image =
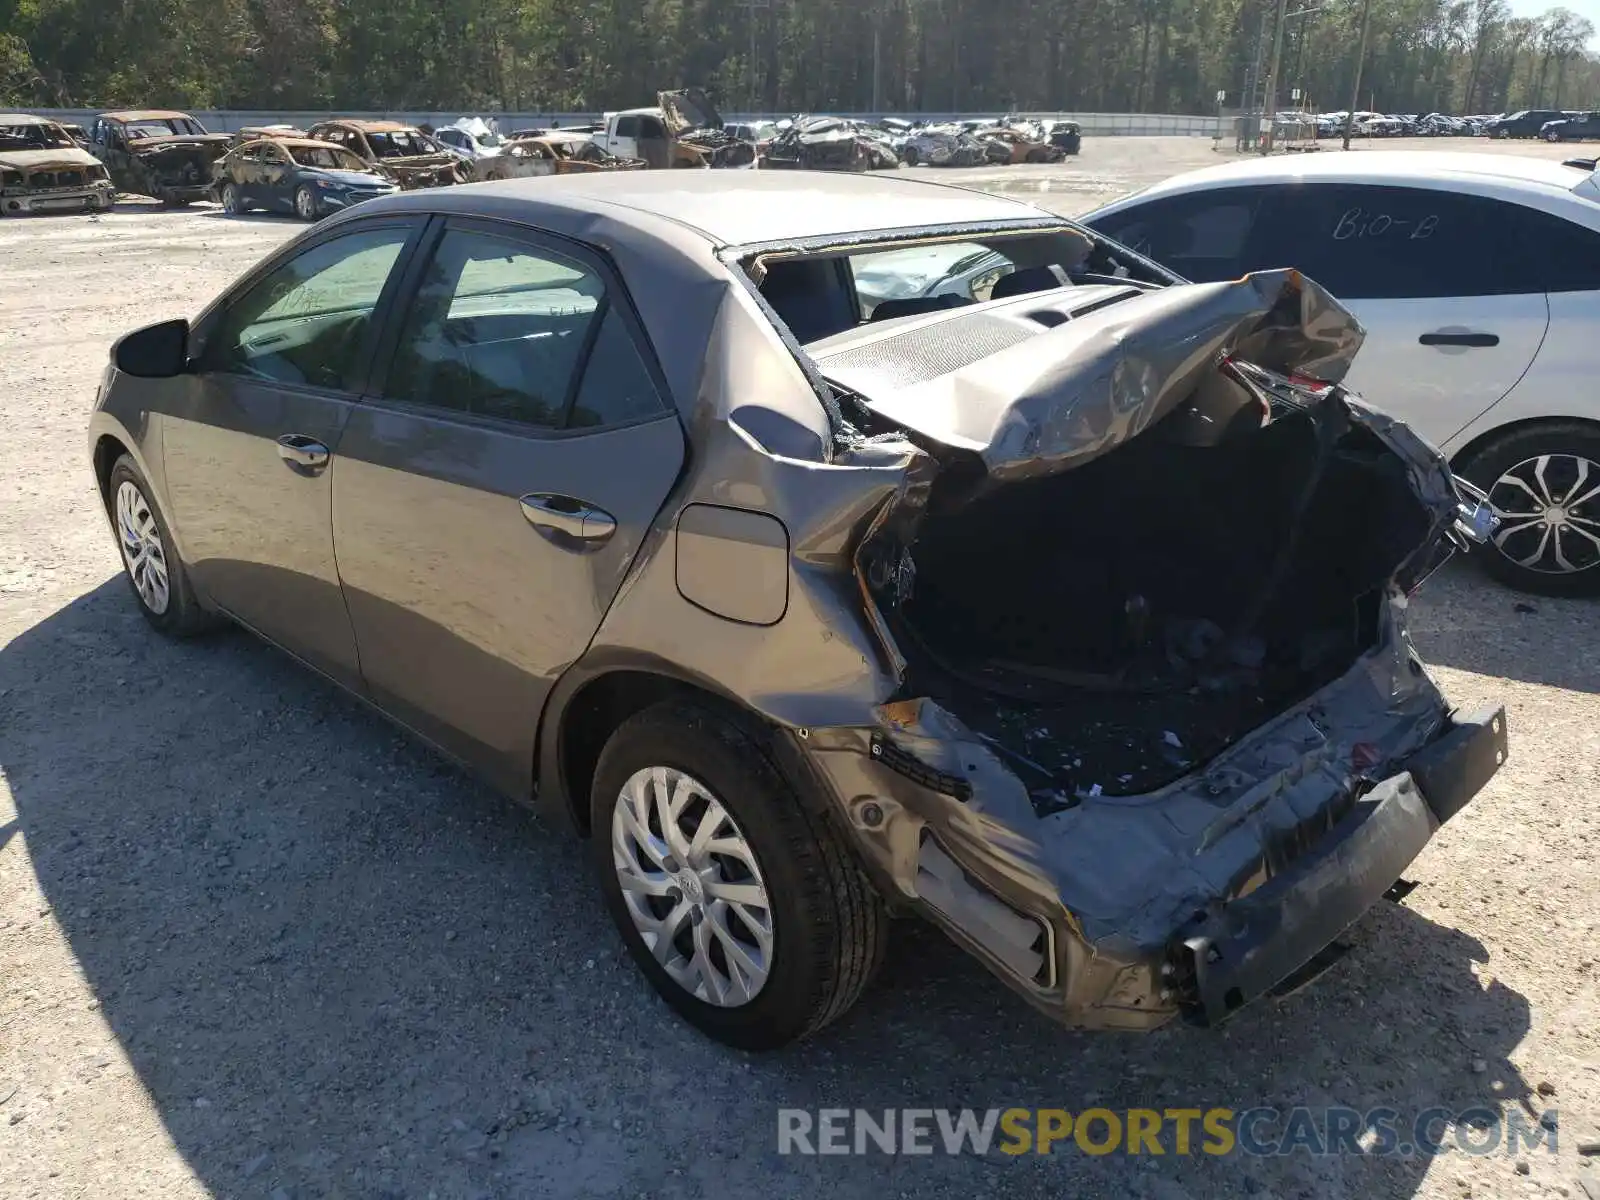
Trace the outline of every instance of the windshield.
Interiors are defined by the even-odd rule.
[[[42,121],[34,123],[0,126],[0,152],[24,150],[70,148],[77,146],[74,141],[59,125]]]
[[[434,152],[431,146],[425,141],[420,133],[410,130],[391,132],[367,133],[368,140],[374,152],[381,158],[399,158],[425,155]]]
[[[160,137],[205,135],[207,131],[200,123],[192,118],[180,117],[181,118],[140,120],[127,122],[123,127],[126,137],[131,140]]]
[[[293,160],[301,166],[331,170],[355,171],[365,173],[374,173],[361,159],[344,148],[314,146],[296,146],[288,148]]]

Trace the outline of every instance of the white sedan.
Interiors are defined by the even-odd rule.
[[[1445,451],[1458,472],[1487,490],[1503,522],[1483,563],[1492,574],[1517,588],[1548,594],[1600,594],[1600,186],[1590,173],[1553,162],[1508,156],[1417,151],[1315,155],[1239,161],[1180,175],[1090,214],[1083,222],[1196,282],[1226,280],[1259,269],[1290,265],[1300,268],[1347,304],[1367,329],[1367,340],[1347,383],[1374,403],[1403,419]]]

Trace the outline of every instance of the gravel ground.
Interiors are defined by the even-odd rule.
[[[1221,1033],[1178,1028],[1139,1038],[1069,1034],[1035,1016],[931,930],[902,924],[880,980],[850,1017],[802,1050],[759,1059],[718,1049],[672,1018],[623,957],[577,843],[545,829],[270,649],[237,632],[176,646],[150,634],[126,591],[85,462],[84,419],[110,340],[129,326],[191,312],[296,225],[128,204],[107,217],[0,222],[0,390],[8,426],[0,466],[0,796],[0,1197],[513,1197],[932,1196],[1323,1197],[1600,1195],[1600,1161],[1576,1154],[1600,1117],[1600,630],[1595,603],[1520,600],[1452,565],[1415,602],[1415,639],[1457,702],[1504,701],[1510,714],[1514,755],[1497,779],[1407,873],[1421,884],[1403,905],[1382,904],[1353,931],[1354,952],[1307,991],[1245,1011]],[[775,1154],[778,1106],[1282,1106],[1559,1108],[1560,1152],[1509,1156],[1416,1158],[984,1157],[798,1159]],[[1205,140],[1093,139],[1065,166],[949,173],[1074,212],[1215,156]]]

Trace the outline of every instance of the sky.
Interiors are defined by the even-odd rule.
[[[1600,31],[1600,0],[1508,0],[1514,16],[1536,17],[1555,7],[1565,7],[1577,14],[1586,18]],[[1600,33],[1590,44],[1590,49],[1600,51]]]

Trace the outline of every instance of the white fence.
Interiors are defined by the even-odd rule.
[[[526,128],[545,128],[556,122],[564,127],[597,122],[599,113],[552,113],[548,112],[482,113],[403,111],[337,111],[192,110],[192,115],[214,132],[231,132],[249,126],[285,124],[303,128],[334,116],[400,120],[411,124],[448,125],[464,115],[493,118],[503,132]],[[1215,137],[1219,133],[1216,116],[1161,114],[1031,112],[1020,115],[1053,120],[1076,120],[1086,134],[1106,136],[1170,135]],[[43,109],[34,111],[59,121],[88,125],[102,109]],[[999,115],[993,112],[952,114],[951,113],[887,114],[903,120],[947,120]],[[727,113],[724,118],[730,122],[780,118],[791,114],[752,114]],[[869,114],[840,114],[835,115],[863,117]]]

